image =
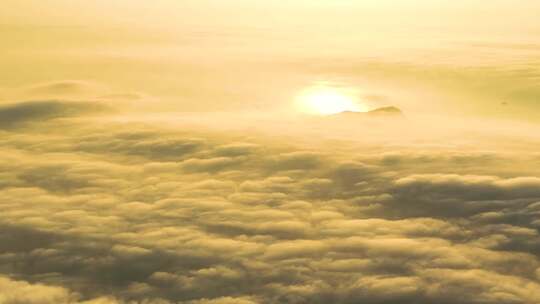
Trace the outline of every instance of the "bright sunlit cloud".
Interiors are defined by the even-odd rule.
[[[318,86],[306,90],[297,97],[297,105],[301,112],[320,115],[328,115],[335,114],[347,111],[362,112],[367,111],[366,107],[358,102],[356,96],[348,90],[329,86]]]

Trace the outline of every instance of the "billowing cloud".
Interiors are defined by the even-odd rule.
[[[418,145],[398,146],[341,141],[339,145],[319,146],[288,139],[269,139],[185,126],[178,129],[151,124],[102,119],[87,119],[83,111],[64,121],[40,119],[67,107],[62,103],[20,103],[3,110],[11,125],[1,130],[0,147],[0,283],[0,304],[66,303],[229,304],[268,303],[494,303],[531,304],[540,302],[540,220],[540,179],[533,165],[539,162],[535,151],[484,150],[471,148],[454,151]],[[11,128],[12,123],[39,120],[39,124],[25,124],[25,128]]]

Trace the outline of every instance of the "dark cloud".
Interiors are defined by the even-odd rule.
[[[0,105],[0,129],[9,129],[26,125],[31,123],[44,121],[50,119],[62,117],[66,117],[78,115],[84,113],[99,111],[103,111],[106,109],[103,105],[83,102],[77,102],[53,101],[33,101],[23,102],[5,105]]]

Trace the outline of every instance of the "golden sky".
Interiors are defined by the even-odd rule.
[[[424,1],[420,0],[374,1],[170,1],[166,0],[148,1],[8,1],[0,12],[3,52],[0,63],[10,76],[0,79],[0,86],[8,89],[53,81],[76,80],[92,81],[107,85],[114,91],[135,93],[158,97],[167,109],[182,111],[290,110],[291,102],[298,93],[314,84],[328,82],[358,90],[363,103],[370,107],[392,104],[413,113],[447,114],[525,119],[538,119],[537,108],[540,31],[536,13],[540,8],[538,1],[478,1]],[[508,107],[499,107],[505,101]]]
[[[303,0],[275,1],[253,0],[1,0],[0,15],[0,304],[540,304],[540,1],[514,0]]]

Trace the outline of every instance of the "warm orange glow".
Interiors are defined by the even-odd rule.
[[[540,17],[540,0],[225,0],[0,0],[0,232],[0,304],[301,304],[305,303],[494,304],[540,304]]]

